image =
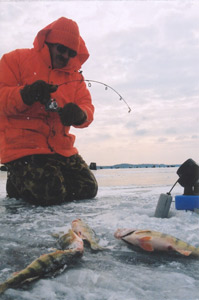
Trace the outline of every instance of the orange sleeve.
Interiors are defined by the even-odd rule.
[[[19,56],[16,49],[15,51],[9,53],[4,55],[1,59],[0,62],[0,96],[1,94],[0,101],[0,114],[2,113],[8,115],[15,115],[26,110],[29,107],[23,103],[20,93],[20,89],[22,88],[20,80]]]
[[[86,113],[87,117],[87,119],[82,125],[74,126],[75,127],[81,128],[88,127],[93,120],[94,114],[94,107],[92,103],[91,96],[90,92],[89,91],[86,86],[86,83],[83,81],[78,81],[76,89],[77,87],[75,98],[75,103]],[[82,80],[82,76],[81,74],[81,78]]]

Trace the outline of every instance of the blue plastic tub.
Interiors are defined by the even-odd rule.
[[[175,196],[175,206],[177,210],[189,210],[194,211],[195,208],[199,208],[199,196],[197,195],[177,195],[179,196]]]

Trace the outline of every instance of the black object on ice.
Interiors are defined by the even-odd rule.
[[[95,162],[91,162],[89,168],[92,170],[97,170],[97,166]]]
[[[175,183],[167,194],[161,194],[158,201],[154,217],[164,218],[167,218],[172,200],[171,192],[177,183],[184,187],[184,195],[199,195],[199,167],[196,163],[196,162],[191,159],[188,159],[179,167],[177,171],[177,176],[178,174],[179,178]]]
[[[197,183],[199,179],[199,167],[194,160],[190,159],[189,159],[186,161],[178,168],[177,173],[179,177],[178,181],[180,185],[184,187],[184,195],[191,195],[195,194],[194,192],[195,188],[196,190],[198,185]]]
[[[7,171],[7,167],[5,165],[1,165],[3,166],[0,166],[0,171]]]

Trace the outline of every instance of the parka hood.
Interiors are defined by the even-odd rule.
[[[68,65],[61,70],[65,71],[74,70],[79,70],[84,62],[88,59],[89,53],[84,41],[80,35],[79,30],[77,23],[70,19],[62,17],[48,25],[38,32],[33,44],[36,51],[41,51],[44,47],[46,42],[55,43],[59,43],[64,45],[76,51],[77,55],[69,60]]]

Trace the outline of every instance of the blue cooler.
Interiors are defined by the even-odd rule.
[[[175,196],[175,206],[177,210],[189,210],[194,211],[195,208],[198,208],[199,210],[199,195],[179,195]]]

